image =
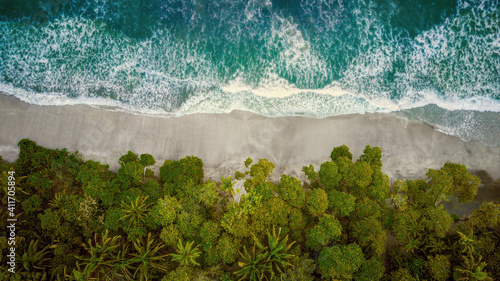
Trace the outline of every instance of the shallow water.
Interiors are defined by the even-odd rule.
[[[435,125],[437,129],[465,140],[479,140],[488,145],[500,145],[500,2],[496,0],[447,0],[438,2],[427,0],[357,0],[353,1],[331,0],[281,1],[257,0],[196,0],[191,1],[167,0],[140,1],[132,0],[105,1],[100,0],[16,1],[2,1],[0,28],[0,91],[15,95],[30,103],[57,105],[81,103],[99,105],[119,106],[128,110],[161,114],[225,113],[234,110],[244,110],[268,116],[289,116],[298,115],[319,118],[346,114],[372,112],[398,112],[398,116]]]

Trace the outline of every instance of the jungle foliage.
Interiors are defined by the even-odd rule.
[[[0,280],[308,280],[500,280],[500,258],[499,205],[485,201],[468,219],[450,215],[441,203],[455,196],[461,203],[474,200],[481,182],[462,165],[447,162],[440,170],[429,169],[426,180],[397,180],[391,185],[388,176],[382,172],[381,148],[368,146],[355,162],[347,146],[334,147],[329,160],[316,167],[312,165],[303,167],[305,182],[288,175],[282,175],[279,183],[268,180],[276,166],[265,158],[254,162],[250,157],[244,163],[247,171],[235,171],[234,178],[242,182],[247,193],[238,202],[233,200],[235,179],[230,175],[222,178],[220,183],[204,179],[203,161],[195,156],[165,161],[156,176],[151,168],[157,161],[149,154],[138,155],[130,151],[119,159],[120,168],[116,172],[110,171],[109,166],[90,160],[84,161],[81,154],[44,148],[25,138],[19,142],[20,154],[16,163],[7,163],[0,158],[0,177],[2,204],[6,206],[8,171],[15,171],[18,226],[16,230],[17,271],[14,275],[7,271],[6,256],[9,246],[5,236],[0,237],[2,256]],[[5,230],[8,210],[2,207],[0,223]]]

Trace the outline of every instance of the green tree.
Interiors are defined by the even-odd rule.
[[[406,268],[399,268],[398,270],[391,272],[390,279],[392,281],[399,281],[403,280],[412,281],[416,281],[416,280],[410,273]]]
[[[367,217],[367,218],[357,221],[352,222],[351,227],[352,231],[352,235],[363,249],[366,249],[365,253],[366,252],[373,256],[379,257],[383,253],[385,249],[385,243],[387,238],[380,222],[372,217]]]
[[[394,222],[392,226],[392,232],[398,241],[405,243],[409,242],[411,238],[417,237],[422,233],[423,228],[420,222],[420,213],[412,208],[408,208],[404,211],[400,212],[396,212],[395,215]]]
[[[332,215],[325,214],[324,216],[320,218],[318,224],[311,228],[306,231],[306,246],[314,250],[319,250],[324,247],[331,242],[338,240],[340,236],[342,231],[342,227],[340,223],[336,217]]]
[[[363,151],[363,153],[360,157],[360,160],[368,163],[371,167],[374,172],[376,171],[380,171],[382,167],[382,160],[381,162],[382,153],[381,149],[378,147],[372,147],[368,145],[367,145]]]
[[[474,210],[472,214],[471,219],[473,226],[479,229],[484,229],[488,227],[492,228],[496,227],[499,221],[500,217],[500,212],[499,205],[495,204],[491,202],[483,202],[479,209]]]
[[[182,238],[182,235],[177,225],[171,224],[172,225],[165,226],[162,230],[160,234],[160,237],[163,242],[168,246],[173,247],[175,246],[178,240]]]
[[[202,244],[204,248],[210,248],[213,246],[215,247],[218,238],[219,238],[221,230],[220,224],[216,222],[212,221],[205,221],[201,227],[200,232],[201,239],[203,244]]]
[[[341,145],[343,146],[336,147],[332,150],[330,158],[334,161],[341,157],[344,157],[351,161],[352,161],[352,153],[349,152],[349,148],[345,145]]]
[[[239,252],[241,257],[243,261],[237,263],[241,269],[237,271],[235,271],[235,275],[240,278],[237,280],[247,280],[254,281],[261,280],[265,277],[265,273],[270,270],[270,266],[266,262],[267,256],[267,252],[256,251],[256,244],[255,242],[249,253],[245,245],[243,245],[243,253]]]
[[[289,267],[286,272],[282,279],[288,281],[313,281],[316,279],[313,275],[317,267],[315,262],[311,259],[306,255],[294,257],[293,262],[292,260],[293,267]]]
[[[366,197],[367,195],[368,187],[372,181],[373,172],[370,166],[367,162],[360,161],[356,161],[348,173],[344,174],[344,180],[348,187],[349,193],[358,198]]]
[[[219,195],[217,186],[214,181],[208,180],[203,184],[202,184],[198,194],[199,194],[199,199],[201,203],[208,207],[215,208],[219,200]]]
[[[429,207],[422,210],[422,218],[421,216],[422,225],[426,233],[440,238],[444,238],[450,228],[453,221],[450,214],[445,210],[444,210],[442,205],[436,207]]]
[[[301,209],[296,208],[292,208],[290,209],[289,220],[289,224],[291,235],[293,239],[299,242],[302,242],[304,238],[303,237],[302,233],[308,221],[307,220],[307,216],[303,213]]]
[[[476,196],[480,182],[479,178],[468,173],[467,168],[463,165],[462,165],[449,162],[444,165],[442,169],[446,172],[451,176],[453,181],[452,188],[453,195],[457,197],[461,203],[467,203],[471,201]]]
[[[200,252],[198,249],[198,245],[193,248],[193,246],[194,242],[192,241],[186,242],[185,246],[179,238],[179,241],[176,247],[176,253],[174,254],[170,254],[170,257],[171,255],[173,261],[177,262],[180,266],[197,266],[201,265],[195,260],[200,256]]]
[[[429,276],[432,280],[440,281],[444,281],[448,279],[450,277],[451,273],[451,265],[449,260],[446,256],[442,255],[437,255],[433,257],[430,257],[426,263],[426,266],[427,272]]]
[[[384,200],[388,198],[388,194],[390,189],[390,182],[389,177],[385,174],[378,170],[375,170],[372,176],[372,181],[368,187],[367,194],[367,196],[371,199],[375,201]]]
[[[294,177],[291,177],[287,175],[282,175],[280,182],[278,186],[278,194],[280,198],[288,202],[292,207],[300,208],[304,205],[305,201],[305,193],[300,181]]]
[[[180,203],[177,198],[169,196],[170,195],[165,195],[164,198],[159,199],[152,209],[152,217],[158,225],[166,226],[173,223],[180,211],[182,207]]]
[[[308,191],[306,195],[306,209],[309,214],[313,216],[319,216],[321,215],[327,210],[328,206],[328,197],[326,192],[322,189],[317,188],[319,189],[313,189]]]
[[[338,189],[339,187],[339,183],[342,177],[339,173],[337,165],[333,161],[329,161],[329,162],[322,163],[320,167],[319,176],[320,182],[325,190],[328,191],[334,189]]]
[[[376,281],[380,280],[384,276],[385,268],[383,264],[383,260],[381,258],[377,257],[372,257],[371,259],[365,260],[361,266],[360,270],[356,273],[354,280],[359,281]]]
[[[250,168],[250,178],[247,179],[244,184],[245,190],[250,193],[252,189],[263,185],[261,184],[265,183],[275,167],[275,165],[266,159],[260,159],[257,164],[253,164]]]
[[[314,167],[311,163],[309,166],[304,166],[303,165],[302,170],[307,177],[308,179],[311,183],[318,180],[319,176],[317,172],[316,173]]]
[[[124,155],[119,158],[119,164],[122,166],[124,166],[128,163],[135,163],[139,162],[139,158],[137,154],[133,153],[132,151],[128,151],[128,153]]]
[[[216,251],[218,254],[220,261],[221,261],[226,264],[230,264],[234,262],[236,259],[238,254],[238,250],[240,246],[240,245],[239,241],[232,237],[226,234],[223,234],[221,238],[220,238],[216,247]]]
[[[328,191],[328,209],[340,217],[349,216],[350,213],[355,210],[355,202],[356,198],[353,195],[347,194],[341,191],[333,190]]]
[[[120,221],[124,222],[125,227],[124,228],[129,235],[129,239],[133,241],[134,240],[143,236],[146,232],[146,223],[151,205],[146,202],[148,197],[139,196],[134,200],[130,199],[129,203],[122,202],[120,206],[122,214],[120,218]]]
[[[140,157],[139,163],[145,167],[152,166],[156,164],[156,161],[152,155],[148,154],[141,154]]]
[[[320,272],[323,278],[328,278],[346,280],[354,278],[355,274],[362,266],[365,260],[361,248],[357,244],[353,243],[352,244],[339,246],[325,247],[319,254],[318,264]]]
[[[168,271],[167,262],[167,255],[162,253],[161,250],[165,246],[163,243],[155,241],[151,233],[148,234],[146,239],[142,238],[137,240],[133,244],[135,252],[132,253],[128,263],[130,263],[129,268],[135,270],[133,277],[136,280],[148,280],[153,277],[152,270],[167,272]]]
[[[115,255],[119,248],[121,241],[121,236],[108,237],[108,231],[99,239],[95,233],[93,241],[90,239],[83,246],[88,255],[84,256],[78,256],[77,258],[83,262],[80,265],[85,267],[82,271],[77,270],[73,271],[75,276],[81,276],[85,278],[85,280],[113,280],[114,276],[114,268],[119,261],[115,259]]]
[[[38,251],[38,244],[40,241],[39,239],[35,240],[31,240],[27,250],[22,256],[20,261],[22,262],[24,268],[28,271],[41,271],[39,270],[46,271],[47,269],[47,262],[51,259],[47,255],[51,254],[50,249],[55,247],[55,245],[47,245],[42,249]]]
[[[172,192],[171,196],[181,191],[181,186],[187,182],[192,181],[195,186],[201,183],[204,176],[203,163],[201,159],[197,157],[193,156],[187,156],[177,161],[173,161],[167,160],[160,168],[159,175],[162,182],[165,186],[168,192]]]

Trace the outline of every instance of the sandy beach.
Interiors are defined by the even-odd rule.
[[[276,164],[274,179],[284,173],[303,179],[302,166],[311,164],[316,165],[328,160],[333,147],[345,144],[350,148],[356,160],[366,145],[382,147],[384,170],[392,180],[399,178],[424,178],[428,168],[438,169],[448,161],[464,164],[472,171],[485,171],[494,179],[500,178],[500,147],[487,147],[478,142],[465,142],[455,137],[438,132],[428,125],[409,122],[389,114],[351,115],[318,119],[299,117],[288,117],[270,118],[246,112],[236,111],[229,114],[198,114],[180,117],[164,117],[133,114],[119,111],[105,110],[83,105],[69,106],[39,106],[27,104],[12,96],[0,94],[0,153],[6,161],[15,161],[19,152],[17,144],[20,139],[29,138],[48,148],[64,148],[82,153],[85,159],[93,159],[110,165],[113,170],[118,168],[118,158],[129,150],[139,153],[151,153],[157,161],[156,170],[167,159],[175,160],[188,155],[198,156],[204,161],[206,179],[220,180],[220,176],[234,175],[234,170],[243,169],[243,161],[248,157],[255,159],[266,158]]]

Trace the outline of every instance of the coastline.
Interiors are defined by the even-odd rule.
[[[12,96],[0,94],[0,153],[6,161],[14,161],[18,154],[17,144],[21,138],[30,138],[46,148],[66,148],[70,151],[80,151],[85,159],[96,160],[109,165],[112,170],[118,169],[118,158],[129,150],[139,154],[150,153],[158,162],[152,169],[157,171],[166,159],[175,160],[191,154],[204,160],[205,178],[219,181],[221,176],[228,176],[244,168],[243,162],[248,156],[254,159],[267,158],[276,165],[272,180],[279,180],[278,176],[284,173],[303,179],[302,166],[312,164],[316,166],[328,160],[332,148],[344,144],[350,148],[354,159],[358,159],[366,145],[382,147],[382,170],[393,180],[400,178],[407,179],[425,178],[426,169],[440,169],[445,162],[464,164],[473,172],[485,171],[494,179],[500,178],[500,147],[488,147],[477,141],[465,142],[456,137],[439,132],[428,125],[404,120],[390,113],[377,113],[346,115],[317,119],[302,117],[266,117],[244,111],[234,111],[228,114],[196,114],[179,117],[168,117],[143,115],[100,109],[85,105],[47,106],[30,105]]]

